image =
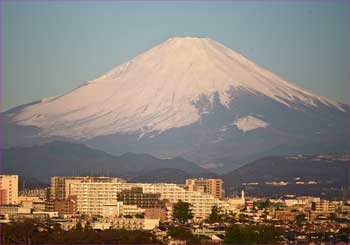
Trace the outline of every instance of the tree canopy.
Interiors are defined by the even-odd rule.
[[[188,228],[181,226],[178,226],[174,227],[170,227],[167,233],[167,235],[172,237],[173,239],[186,241],[189,244],[198,244],[200,243],[200,239],[191,232]]]
[[[213,206],[211,210],[211,213],[208,219],[208,222],[211,223],[216,223],[221,221],[222,219],[222,214],[221,216],[220,211],[218,207],[217,206]]]
[[[282,234],[280,230],[271,225],[249,226],[243,226],[241,227],[237,225],[232,225],[226,229],[226,231],[224,239],[224,243],[229,244],[276,244],[281,242],[281,234]]]
[[[178,202],[173,205],[173,218],[177,221],[183,224],[184,224],[194,217],[193,216],[191,209],[190,210],[191,205],[190,203],[184,202],[181,200],[178,201]]]
[[[78,223],[76,227],[68,231],[62,230],[58,224],[49,225],[49,224],[37,222],[34,220],[26,220],[21,222],[16,222],[8,224],[3,224],[1,227],[1,239],[0,244],[132,244],[139,243],[148,244],[161,243],[153,234],[147,231],[137,230],[123,230],[125,229],[117,230],[113,229],[105,230],[93,230],[88,222],[83,229],[81,223]]]

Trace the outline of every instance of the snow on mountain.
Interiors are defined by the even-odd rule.
[[[248,115],[250,116],[238,118],[234,123],[234,124],[236,127],[244,132],[245,132],[260,128],[264,128],[268,126],[268,125],[269,124],[264,121],[255,117]]]
[[[117,133],[128,134],[138,134],[140,140],[146,133],[158,134],[172,128],[178,128],[198,122],[201,117],[201,113],[194,105],[203,95],[212,99],[214,94],[218,94],[220,103],[226,107],[235,106],[230,104],[232,100],[230,91],[243,89],[252,93],[266,96],[281,104],[297,110],[300,103],[311,108],[316,108],[321,105],[343,111],[343,107],[338,103],[307,91],[291,83],[260,67],[238,53],[209,38],[172,38],[162,43],[94,80],[85,83],[79,87],[61,96],[44,99],[37,103],[26,106],[18,113],[11,117],[12,122],[24,126],[33,126],[40,129],[40,136],[61,136],[77,139],[88,139],[103,135],[109,135]],[[266,122],[251,116],[238,119],[235,124],[238,128],[244,131],[267,126]]]

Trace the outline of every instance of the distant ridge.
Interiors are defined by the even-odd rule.
[[[150,171],[160,168],[170,168],[181,170],[185,170],[191,173],[207,173],[208,171],[199,167],[192,163],[181,158],[167,159],[159,159],[147,154],[143,154],[127,153],[120,156],[113,156],[104,152],[86,147],[86,145],[59,141],[28,147],[18,147],[3,150],[2,172],[7,173],[14,173],[19,175],[43,180],[48,180],[50,176],[64,175],[103,175],[120,176],[145,170],[146,169]]]
[[[341,196],[340,188],[348,186],[350,179],[350,154],[330,154],[298,156],[272,156],[259,159],[245,165],[229,173],[221,175],[213,173],[181,158],[169,159],[157,159],[150,155],[129,153],[119,156],[113,156],[98,150],[92,149],[83,145],[67,142],[57,141],[50,143],[29,147],[19,147],[3,150],[2,173],[16,174],[20,175],[20,182],[24,177],[29,187],[36,186],[41,187],[48,182],[51,176],[68,176],[73,175],[77,176],[98,175],[122,177],[129,182],[143,182],[184,183],[187,178],[223,178],[227,194],[237,193],[244,189],[248,195],[261,196],[279,196],[283,194],[313,195],[333,198]],[[288,182],[288,186],[273,186],[265,183],[280,182]],[[297,185],[295,181],[306,182],[302,185]],[[256,185],[249,185],[249,183],[259,183]],[[309,181],[317,183],[308,184]]]

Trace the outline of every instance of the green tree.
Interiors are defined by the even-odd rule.
[[[185,224],[189,220],[193,218],[193,216],[192,212],[190,208],[191,205],[188,203],[181,200],[178,201],[178,202],[173,205],[173,216],[175,220],[183,224]]]
[[[65,232],[66,231],[62,230],[61,225],[58,223],[54,223],[51,228],[48,232],[50,234],[52,242],[55,243],[61,243],[59,242],[60,240],[63,236]]]
[[[273,226],[272,225],[250,226],[244,226],[232,225],[226,229],[225,237],[224,238],[224,243],[229,244],[276,244],[282,242],[281,235],[281,231]]]
[[[2,224],[0,231],[1,244],[135,244],[139,243],[146,244],[159,244],[160,242],[153,234],[147,231],[138,231],[116,230],[115,229],[99,231],[88,228],[84,230],[80,222],[75,227],[68,231],[62,230],[58,224],[49,224],[32,220],[27,220],[19,222],[15,222],[8,224]]]
[[[331,213],[330,215],[330,219],[333,220],[337,219],[337,214],[335,213]]]
[[[298,214],[295,219],[296,224],[299,226],[300,226],[306,222],[306,215],[304,214]]]
[[[276,210],[282,210],[282,209],[284,205],[282,202],[276,202],[278,203],[274,203],[273,206]]]
[[[80,232],[83,231],[83,227],[81,222],[79,221],[74,228],[74,231]]]
[[[224,240],[224,243],[229,244],[249,244],[256,243],[257,238],[256,237],[256,233],[253,232],[253,231],[246,228],[240,228],[240,226],[236,225],[232,225],[226,229]]]
[[[211,213],[208,219],[209,223],[213,223],[220,222],[222,219],[222,214],[221,216],[220,211],[218,207],[217,206],[213,206],[211,210]]]
[[[200,239],[191,232],[188,228],[180,226],[175,226],[177,227],[170,227],[168,230],[167,235],[170,236],[175,239],[180,240],[186,241],[189,244],[200,244]]]
[[[245,214],[241,213],[240,213],[238,217],[240,223],[241,221],[242,223],[247,221],[247,216]]]
[[[257,237],[257,241],[255,241],[259,244],[276,244],[281,242],[281,236],[282,234],[280,230],[276,228],[272,225],[261,225],[263,226],[259,226],[258,231]]]
[[[271,199],[266,199],[265,201],[256,203],[255,206],[259,209],[267,209],[271,207],[272,205],[271,201],[269,200]]]
[[[34,223],[28,220],[24,220],[23,222],[14,223],[6,224],[1,225],[1,244],[26,244],[31,243],[32,237],[32,232],[35,228]]]
[[[84,226],[84,231],[89,231],[93,230],[93,229],[90,222],[88,221],[87,221]]]

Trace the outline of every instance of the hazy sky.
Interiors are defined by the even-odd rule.
[[[1,24],[2,54],[2,110],[6,110],[14,106],[67,92],[85,81],[93,79],[136,55],[173,36],[186,36],[209,37],[239,52],[255,62],[288,80],[296,83],[314,92],[345,103],[350,103],[350,4],[345,2],[317,2],[303,1],[279,3],[275,1],[269,2],[222,2],[218,3],[202,2],[183,3],[154,1],[146,3],[134,2],[80,2],[70,3],[66,2],[28,3],[15,1],[2,3]]]

